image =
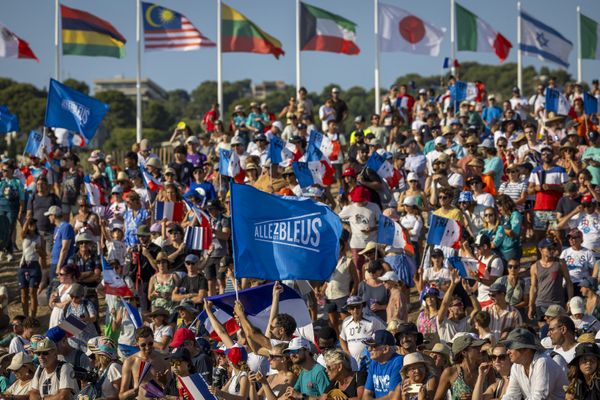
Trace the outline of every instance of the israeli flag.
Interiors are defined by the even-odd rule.
[[[553,28],[534,18],[525,12],[521,11],[521,30],[522,34],[520,46],[525,55],[536,56],[541,60],[555,63],[565,68],[569,68],[569,55],[573,47],[573,43]]]

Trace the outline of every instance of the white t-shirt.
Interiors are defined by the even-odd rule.
[[[504,267],[501,259],[496,256],[492,255],[488,257],[479,260],[487,266],[483,275],[482,279],[489,279],[493,277],[498,277],[502,275]],[[491,299],[489,295],[489,286],[482,284],[484,283],[479,282],[478,287],[478,296],[477,298],[480,303],[489,301]]]
[[[580,250],[575,250],[571,247],[568,247],[561,252],[560,259],[564,260],[569,271],[569,274],[573,283],[579,283],[582,279],[590,276],[594,265],[595,259],[592,251],[582,247]]]
[[[369,241],[375,241],[377,231],[375,230],[369,233],[364,233],[361,231],[373,228],[377,226],[381,211],[376,204],[368,202],[365,206],[360,206],[355,203],[352,203],[346,206],[340,211],[339,216],[342,220],[348,220],[351,228],[351,233],[350,248],[361,249],[365,248]]]
[[[581,211],[570,220],[575,222],[577,227],[583,234],[583,239],[582,246],[590,250],[593,250],[600,247],[600,215],[596,212],[589,214]]]
[[[120,379],[121,379],[122,375],[121,371],[123,367],[118,363],[114,362],[109,365],[107,374],[102,384],[102,398],[114,397],[118,397],[119,391],[114,388],[113,383]],[[102,376],[102,373],[99,374]]]
[[[363,316],[359,322],[355,322],[351,316],[343,321],[341,330],[340,331],[340,338],[346,342],[351,356],[360,364],[360,359],[366,346],[362,341],[367,339],[372,338],[374,332],[382,329],[386,329],[385,325],[377,318],[374,318]]]
[[[14,337],[13,338],[9,345],[9,354],[15,354],[21,352],[25,352],[25,346],[29,344],[31,342],[30,341],[18,335]]]
[[[72,393],[78,392],[78,384],[74,377],[73,367],[68,363],[64,363],[61,368],[60,377],[57,378],[56,369],[50,373],[47,372],[45,368],[38,367],[39,372],[36,371],[36,374],[32,380],[31,387],[32,390],[38,390],[41,398],[43,398],[57,394],[59,390],[66,389],[70,389]]]
[[[527,99],[523,97],[511,97],[509,100],[511,104],[512,109],[518,114],[523,121],[527,119],[527,113],[526,109],[529,105]],[[517,108],[518,105],[520,105],[520,108]]]
[[[332,107],[327,107],[324,105],[320,107],[319,112],[319,118],[322,122],[322,131],[326,133],[327,129],[328,121],[333,120],[335,120],[335,109]],[[325,117],[326,114],[329,114],[329,116]]]
[[[154,333],[154,341],[157,342],[162,342],[163,338],[163,336],[167,336],[171,338],[173,337],[173,328],[169,325],[164,325],[162,326],[157,328],[153,326],[152,326]]]
[[[557,346],[553,349],[554,351],[563,357],[567,364],[571,362],[575,356],[575,351],[577,347],[577,345],[576,345],[567,351],[565,351],[561,348]]]
[[[4,392],[7,394],[11,394],[15,396],[20,395],[28,395],[28,394],[31,389],[31,385],[32,381],[31,380],[25,383],[21,381],[17,380]]]

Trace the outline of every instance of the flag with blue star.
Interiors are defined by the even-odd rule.
[[[521,43],[518,45],[525,55],[535,56],[541,60],[555,63],[566,69],[569,65],[569,55],[574,45],[559,32],[553,28],[534,18],[525,12],[521,11],[522,35]]]

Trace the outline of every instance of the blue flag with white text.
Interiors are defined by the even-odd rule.
[[[0,133],[16,132],[19,131],[19,124],[18,119],[16,115],[11,114],[6,106],[0,106]]]
[[[328,280],[336,266],[339,253],[339,241],[342,231],[341,219],[327,206],[307,198],[284,197],[263,192],[248,185],[231,184],[231,215],[235,277],[240,278],[246,277],[270,280],[299,280],[306,279],[320,281]]]
[[[91,141],[109,108],[108,105],[96,99],[69,87],[51,78],[47,102],[44,126],[51,127],[59,127],[81,133],[87,144]]]

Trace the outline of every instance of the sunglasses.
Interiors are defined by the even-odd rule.
[[[288,350],[287,352],[290,356],[292,355],[296,355],[303,349],[297,349],[295,350]]]
[[[441,200],[446,199],[447,199],[450,197],[445,195],[441,195],[437,197]]]
[[[170,363],[171,366],[173,366],[177,367],[181,365],[181,362],[184,360],[171,360]]]
[[[484,217],[493,217],[496,215],[492,214],[484,214]]]
[[[272,354],[267,358],[272,359],[277,359],[285,357],[282,355],[274,355]]]
[[[495,360],[501,361],[505,361],[507,358],[507,354],[495,355],[492,354],[490,357],[492,361],[497,361]]]
[[[519,264],[508,264],[507,267],[510,268],[519,268]]]
[[[152,341],[150,342],[148,342],[139,344],[139,347],[142,348],[153,347],[154,342]]]
[[[36,353],[39,357],[44,356],[48,356],[50,352],[48,351],[44,351],[46,352],[38,352]]]

